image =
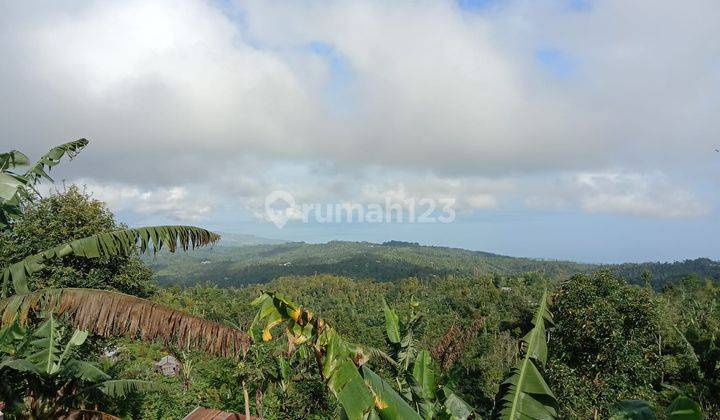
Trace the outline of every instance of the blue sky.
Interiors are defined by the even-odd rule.
[[[193,223],[222,231],[313,242],[336,239],[381,241],[396,239],[534,257],[601,262],[684,259],[704,256],[720,259],[718,213],[720,122],[716,117],[720,96],[720,40],[717,36],[720,6],[715,0],[698,0],[678,14],[675,4],[661,2],[510,0],[319,2],[191,1],[165,2],[16,3],[4,6],[0,19],[0,50],[6,63],[0,68],[1,134],[7,148],[17,148],[36,156],[58,142],[84,136],[93,144],[71,164],[62,166],[56,178],[85,185],[130,224]],[[458,218],[451,224],[306,224],[292,219],[280,230],[265,215],[265,196],[277,190],[290,192],[298,203],[373,203],[453,198]],[[297,208],[283,210],[292,217]]]

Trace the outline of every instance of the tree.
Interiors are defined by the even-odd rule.
[[[656,394],[654,390],[661,383],[663,360],[661,356],[660,323],[657,306],[651,297],[651,290],[629,285],[608,272],[600,272],[595,274],[575,276],[564,282],[553,296],[555,320],[554,337],[548,372],[566,416],[588,418],[598,415],[606,416],[617,402],[623,400],[655,400]]]

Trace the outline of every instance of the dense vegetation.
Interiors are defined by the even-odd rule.
[[[117,224],[105,206],[73,187],[45,198],[23,197],[16,210],[10,200],[6,227],[0,236],[2,266],[22,268],[3,272],[8,297],[0,300],[0,399],[13,416],[33,418],[62,415],[76,409],[97,410],[134,418],[181,418],[199,405],[272,418],[361,418],[364,412],[384,418],[455,418],[480,417],[523,418],[516,410],[533,410],[541,418],[652,418],[653,413],[670,418],[697,418],[695,400],[707,418],[720,419],[720,287],[706,270],[667,282],[658,291],[650,286],[655,273],[645,265],[640,273],[643,285],[630,284],[611,270],[592,271],[600,267],[577,265],[578,275],[561,262],[550,272],[540,267],[544,262],[394,242],[383,245],[334,242],[317,246],[295,244],[214,249],[199,257],[209,260],[226,252],[247,252],[250,267],[277,263],[317,267],[318,274],[285,276],[236,288],[211,285],[156,287],[136,252],[154,241],[174,247],[182,235],[207,232],[187,227],[129,229]],[[156,371],[153,363],[171,353],[181,361],[179,376],[165,377]],[[251,347],[230,353],[226,344],[246,337],[245,332],[256,337]],[[368,254],[392,274],[370,278],[377,269],[367,262]],[[39,251],[70,242],[42,259],[33,260]],[[200,270],[214,264],[200,264],[194,282],[212,283]],[[365,265],[346,266],[347,257],[364,258]],[[346,267],[352,276],[336,276],[333,266]],[[87,237],[104,248],[87,251]],[[418,274],[417,266],[438,270]],[[638,415],[617,414],[621,407]],[[485,271],[492,266],[506,271]]]
[[[375,279],[381,281],[391,281],[411,277],[426,279],[440,278],[448,276],[506,275],[520,275],[532,272],[557,280],[576,274],[608,270],[632,284],[650,284],[659,291],[666,283],[673,283],[691,274],[720,281],[720,263],[706,258],[669,263],[655,263],[604,265],[510,257],[484,252],[445,247],[427,246],[398,241],[382,243],[332,241],[325,244],[292,243],[245,246],[220,246],[188,254],[160,254],[145,261],[155,270],[159,284],[175,284],[188,286],[208,282],[224,287],[266,282],[282,276],[326,273],[358,279]]]

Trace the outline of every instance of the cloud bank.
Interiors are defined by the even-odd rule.
[[[700,0],[681,7],[668,2],[606,0],[595,2],[507,1],[471,8],[450,1],[276,2],[250,0],[234,2],[15,2],[0,6],[0,50],[5,64],[0,68],[0,136],[12,146],[38,154],[52,144],[79,137],[89,137],[94,143],[73,165],[73,172],[112,204],[184,220],[208,217],[221,202],[256,211],[270,190],[287,190],[306,200],[366,201],[383,192],[456,197],[461,210],[563,208],[655,218],[698,218],[710,213],[717,188],[717,105],[720,101],[720,40],[717,36],[720,2]]]

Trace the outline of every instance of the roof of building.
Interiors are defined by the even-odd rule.
[[[179,361],[174,357],[169,355],[165,356],[155,363],[155,366],[160,366],[168,364],[179,365]]]
[[[251,416],[247,419],[245,415],[235,413],[225,412],[215,409],[210,409],[201,407],[197,407],[182,420],[253,420],[260,419],[257,417]]]

